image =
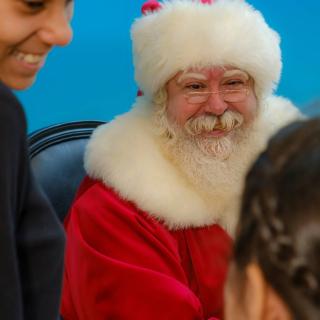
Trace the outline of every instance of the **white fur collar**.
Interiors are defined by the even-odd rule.
[[[282,125],[298,117],[300,113],[287,100],[277,97],[271,97],[265,104],[256,123],[252,138],[248,143],[253,145],[247,153],[235,160],[239,164],[225,170],[230,173],[230,181],[229,188],[224,188],[216,197],[212,196],[208,197],[191,185],[180,170],[164,156],[157,137],[153,132],[150,119],[152,107],[147,105],[143,98],[138,98],[137,103],[133,110],[98,128],[94,133],[88,145],[85,158],[85,165],[88,175],[113,188],[123,198],[134,202],[141,209],[163,222],[171,229],[178,229],[192,227],[201,227],[218,223],[232,233],[236,223],[243,178],[252,160],[265,146],[266,141],[271,134]]]

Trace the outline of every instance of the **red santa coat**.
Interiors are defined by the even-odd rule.
[[[114,192],[97,181],[87,178],[83,183],[66,223],[67,237],[67,248],[62,306],[62,315],[65,320],[135,319],[139,320],[162,319],[207,319],[213,316],[222,316],[222,291],[230,249],[231,239],[223,229],[217,225],[201,228],[191,228],[183,230],[171,231],[131,203],[123,200]]]
[[[260,111],[251,135],[224,163],[217,163],[217,174],[209,196],[192,184],[163,151],[161,140],[153,130],[152,111],[156,107],[148,105],[142,96],[133,110],[110,123],[97,129],[89,143],[85,159],[85,166],[89,176],[82,185],[66,222],[67,240],[62,307],[63,320],[137,319],[168,320],[207,319],[214,316],[221,317],[222,311],[223,284],[230,250],[231,240],[225,229],[232,233],[237,219],[237,212],[242,186],[242,180],[251,162],[264,146],[267,140],[276,129],[299,115],[296,109],[286,100],[277,98],[266,100]]]

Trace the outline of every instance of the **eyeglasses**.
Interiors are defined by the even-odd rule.
[[[224,89],[217,91],[208,92],[200,91],[195,91],[189,92],[185,94],[185,97],[188,103],[193,104],[197,104],[206,102],[212,94],[220,94],[221,98],[226,102],[237,103],[235,102],[240,102],[244,101],[247,97],[249,93],[249,91],[248,87],[243,87],[245,88],[233,89]]]

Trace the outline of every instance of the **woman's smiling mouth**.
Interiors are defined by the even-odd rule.
[[[14,58],[25,67],[29,69],[40,69],[44,64],[46,59],[47,53],[46,54],[42,54],[26,53],[21,51],[15,50],[13,53]]]

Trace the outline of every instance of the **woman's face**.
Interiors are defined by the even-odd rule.
[[[72,40],[72,30],[69,24],[73,13],[73,0],[0,0],[0,80],[10,88],[18,90],[24,89],[30,86],[34,81],[38,72],[44,64],[47,56],[51,49],[55,46],[65,46]]]

